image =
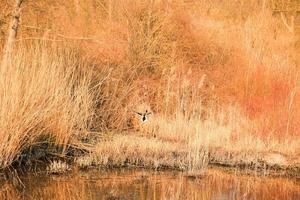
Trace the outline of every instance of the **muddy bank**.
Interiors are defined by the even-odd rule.
[[[32,147],[22,153],[17,161],[9,168],[19,171],[38,171],[45,172],[49,174],[63,174],[77,167],[82,170],[96,167],[104,169],[129,168],[139,168],[159,170],[175,170],[187,172],[190,176],[196,176],[204,174],[209,167],[219,167],[224,168],[230,171],[238,170],[248,174],[258,174],[266,176],[282,176],[300,178],[300,167],[299,156],[289,157],[278,152],[263,152],[251,151],[235,152],[220,148],[206,147],[192,148],[182,143],[158,140],[160,139],[128,135],[116,135],[112,136],[91,135],[91,138],[84,138],[81,148],[69,147],[63,152],[62,147],[57,147],[44,143]],[[5,170],[5,177],[10,177],[11,170]]]
[[[299,157],[290,157],[277,152],[232,152],[226,151],[219,149],[212,149],[210,152],[209,165],[231,169],[242,169],[249,172],[246,173],[259,173],[264,175],[296,177],[300,178],[300,162]]]
[[[78,157],[74,159],[74,164],[80,168],[85,169],[91,166],[109,168],[143,168],[159,170],[169,169],[185,171],[191,174],[200,174],[206,171],[209,166],[216,166],[231,169],[235,169],[247,171],[247,173],[277,176],[300,177],[300,165],[299,156],[289,157],[278,152],[265,152],[249,151],[235,152],[224,149],[211,147],[200,147],[196,149],[189,146],[187,144],[160,140],[156,138],[150,138],[137,136],[123,135],[117,135],[108,139],[104,139],[96,143],[92,152],[83,156]]]

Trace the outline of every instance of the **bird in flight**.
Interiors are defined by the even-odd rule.
[[[144,123],[148,121],[148,116],[152,114],[150,111],[149,113],[147,109],[144,113],[142,113],[134,111],[135,113],[141,117],[140,120]]]

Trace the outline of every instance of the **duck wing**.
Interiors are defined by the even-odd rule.
[[[133,111],[135,113],[141,116],[143,116],[143,114],[139,112]]]

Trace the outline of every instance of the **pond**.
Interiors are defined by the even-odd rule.
[[[132,170],[126,169],[112,170],[94,169],[84,171],[74,171],[65,175],[49,175],[29,174],[19,177],[23,184],[16,184],[15,181],[1,181],[0,199],[39,199],[50,200],[48,199],[63,200],[67,199],[76,200],[96,199],[105,200],[133,200],[137,199],[164,200],[200,199],[207,200],[251,199],[256,200],[260,199],[267,200],[273,199],[280,200],[300,200],[300,182],[293,179],[262,177],[256,176],[239,175],[236,173],[227,173],[222,170],[216,169],[209,169],[203,177],[196,178],[187,176],[183,172],[169,171]]]

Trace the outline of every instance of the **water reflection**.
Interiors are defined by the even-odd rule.
[[[73,172],[72,174],[64,176],[55,176],[29,175],[21,177],[24,187],[19,187],[9,181],[1,182],[0,199],[50,199],[63,200],[67,199],[74,200],[96,199],[111,200],[154,199],[152,200],[161,199],[165,200],[200,199],[224,200],[231,199],[261,199],[265,200],[274,199],[279,200],[296,199],[300,199],[300,183],[295,181],[281,178],[269,178],[242,176],[225,173],[219,170],[209,170],[204,178],[196,179],[192,179],[179,172],[158,172],[142,170],[122,170],[114,171],[92,170],[87,172]]]

